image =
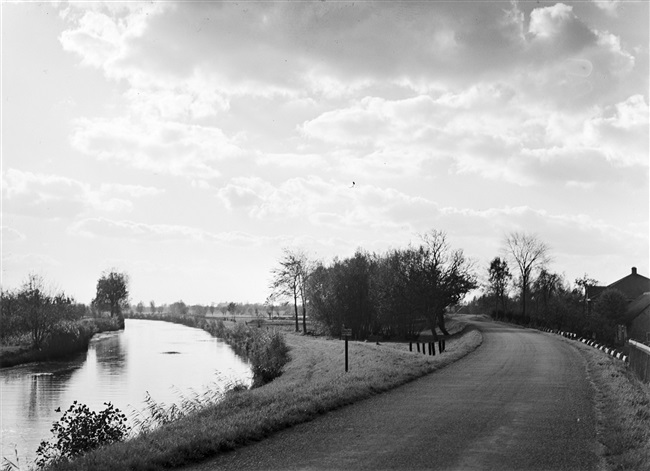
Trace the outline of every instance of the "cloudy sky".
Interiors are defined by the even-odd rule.
[[[451,245],[475,260],[480,273],[501,250],[505,234],[516,230],[534,233],[551,247],[553,270],[572,280],[586,273],[606,285],[629,273],[632,266],[649,276],[648,2],[642,1],[519,2],[477,1],[353,2],[328,0],[313,2],[219,2],[2,3],[2,286],[18,287],[31,271],[44,275],[49,283],[87,304],[103,269],[114,267],[130,274],[132,301],[205,303],[225,301],[264,301],[271,272],[284,247],[301,247],[320,260],[350,256],[359,247],[375,252],[404,246],[429,229],[445,230]]]

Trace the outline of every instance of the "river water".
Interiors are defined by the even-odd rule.
[[[0,387],[2,456],[15,461],[15,450],[22,465],[32,461],[41,440],[50,440],[52,424],[62,416],[62,412],[54,412],[59,406],[64,413],[75,400],[86,405],[92,410],[98,411],[105,408],[104,402],[110,402],[126,414],[131,423],[133,411],[142,411],[145,406],[144,401],[147,391],[156,402],[165,404],[180,403],[183,395],[188,396],[194,392],[201,393],[210,388],[221,388],[230,382],[241,382],[249,386],[252,375],[249,365],[234,353],[230,346],[202,330],[165,322],[126,319],[124,331],[99,334],[93,337],[87,352],[67,361],[29,364],[0,370]]]

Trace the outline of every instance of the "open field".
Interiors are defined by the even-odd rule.
[[[223,451],[232,449],[263,438],[274,432],[311,419],[319,415],[392,388],[452,363],[480,345],[482,337],[476,329],[468,329],[464,334],[448,341],[446,350],[442,355],[430,356],[408,351],[408,344],[390,344],[366,342],[349,342],[349,373],[344,372],[344,341],[286,333],[286,340],[291,348],[291,359],[282,376],[261,388],[229,393],[222,402],[148,434],[88,454],[76,462],[60,465],[57,469],[75,469],[117,470],[126,469],[148,470],[174,467],[198,461]]]

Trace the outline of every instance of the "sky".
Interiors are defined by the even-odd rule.
[[[549,268],[572,281],[585,274],[607,285],[637,269],[649,277],[649,4],[645,1],[516,2],[474,1],[351,2],[326,0],[311,2],[2,2],[2,288],[18,288],[31,272],[42,275],[50,286],[89,304],[101,273],[112,268],[129,274],[131,302],[207,304],[214,302],[263,302],[283,248],[298,248],[324,263],[353,255],[358,248],[379,253],[417,243],[421,234],[434,229],[446,232],[450,246],[473,260],[479,277],[485,278],[490,260],[503,254],[505,235],[516,231],[534,234],[549,247],[553,260]]]

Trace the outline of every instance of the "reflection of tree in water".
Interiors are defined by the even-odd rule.
[[[72,366],[64,369],[53,371],[34,373],[29,377],[29,390],[27,410],[27,416],[31,419],[37,418],[42,415],[49,416],[54,409],[60,407],[61,396],[65,389],[66,385],[70,380],[73,374],[78,368],[78,366]]]
[[[125,367],[127,357],[126,350],[122,342],[121,336],[116,335],[112,335],[101,339],[93,344],[96,355],[97,366],[101,373],[107,374],[113,376],[121,373]]]

